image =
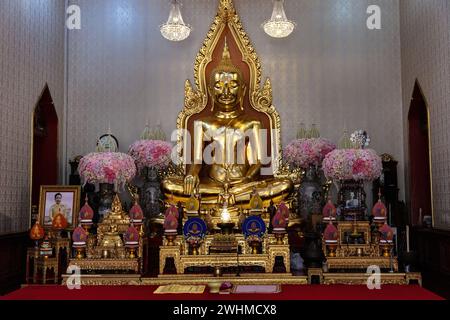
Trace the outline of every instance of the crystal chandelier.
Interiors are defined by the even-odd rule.
[[[180,4],[177,0],[173,0],[171,5],[171,9],[169,17],[167,22],[160,27],[161,35],[168,40],[173,41],[180,41],[184,40],[189,37],[191,31],[191,27],[184,23],[181,13],[180,8]]]
[[[287,19],[283,4],[284,0],[274,0],[274,7],[272,15],[270,20],[264,22],[262,26],[265,32],[270,36],[276,38],[283,38],[288,36],[292,33],[296,26],[295,22]]]

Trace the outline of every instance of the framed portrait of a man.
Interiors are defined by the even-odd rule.
[[[77,216],[79,211],[81,187],[79,186],[41,186],[40,193],[39,218],[40,224],[46,228],[51,228],[53,219],[56,215],[61,214],[66,218],[69,230],[77,227]]]

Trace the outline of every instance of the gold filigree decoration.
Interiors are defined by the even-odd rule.
[[[273,98],[273,94],[271,82],[269,78],[267,78],[262,90],[258,91],[254,91],[252,95],[253,105],[255,105],[257,110],[260,111],[264,112],[270,109],[274,109],[273,104],[272,106]]]
[[[195,111],[196,106],[202,105],[201,106],[205,105],[206,106],[207,101],[207,97],[199,91],[195,90],[189,80],[186,80],[185,85],[185,108],[188,110]],[[195,112],[191,113],[194,114]]]

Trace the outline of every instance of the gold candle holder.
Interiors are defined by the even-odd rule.
[[[83,259],[84,257],[84,248],[80,247],[77,247],[76,250],[76,259]]]
[[[252,254],[258,254],[258,250],[261,242],[260,241],[259,239],[253,239],[249,241],[249,244],[252,249]]]
[[[283,245],[284,243],[284,239],[285,233],[275,233],[274,236],[275,234],[276,244],[279,245]]]
[[[191,250],[191,254],[195,256],[199,255],[199,252],[200,242],[196,241],[191,241],[193,242],[189,242],[189,243]]]
[[[337,245],[337,243],[328,243],[326,244],[328,256],[331,257],[336,257]]]
[[[386,242],[385,243],[381,243],[380,246],[382,250],[382,256],[387,258],[390,257],[391,257],[391,252],[393,245],[392,243]]]
[[[130,247],[129,250],[129,258],[132,259],[136,258],[135,252],[135,248],[134,247]]]

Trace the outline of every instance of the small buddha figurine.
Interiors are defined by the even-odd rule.
[[[260,196],[256,188],[253,188],[252,197],[251,195],[250,203],[250,207],[251,211],[256,212],[261,212],[263,208],[263,201]]]
[[[195,194],[193,193],[185,205],[186,211],[188,215],[189,216],[198,215],[200,207],[200,203],[199,200]]]

